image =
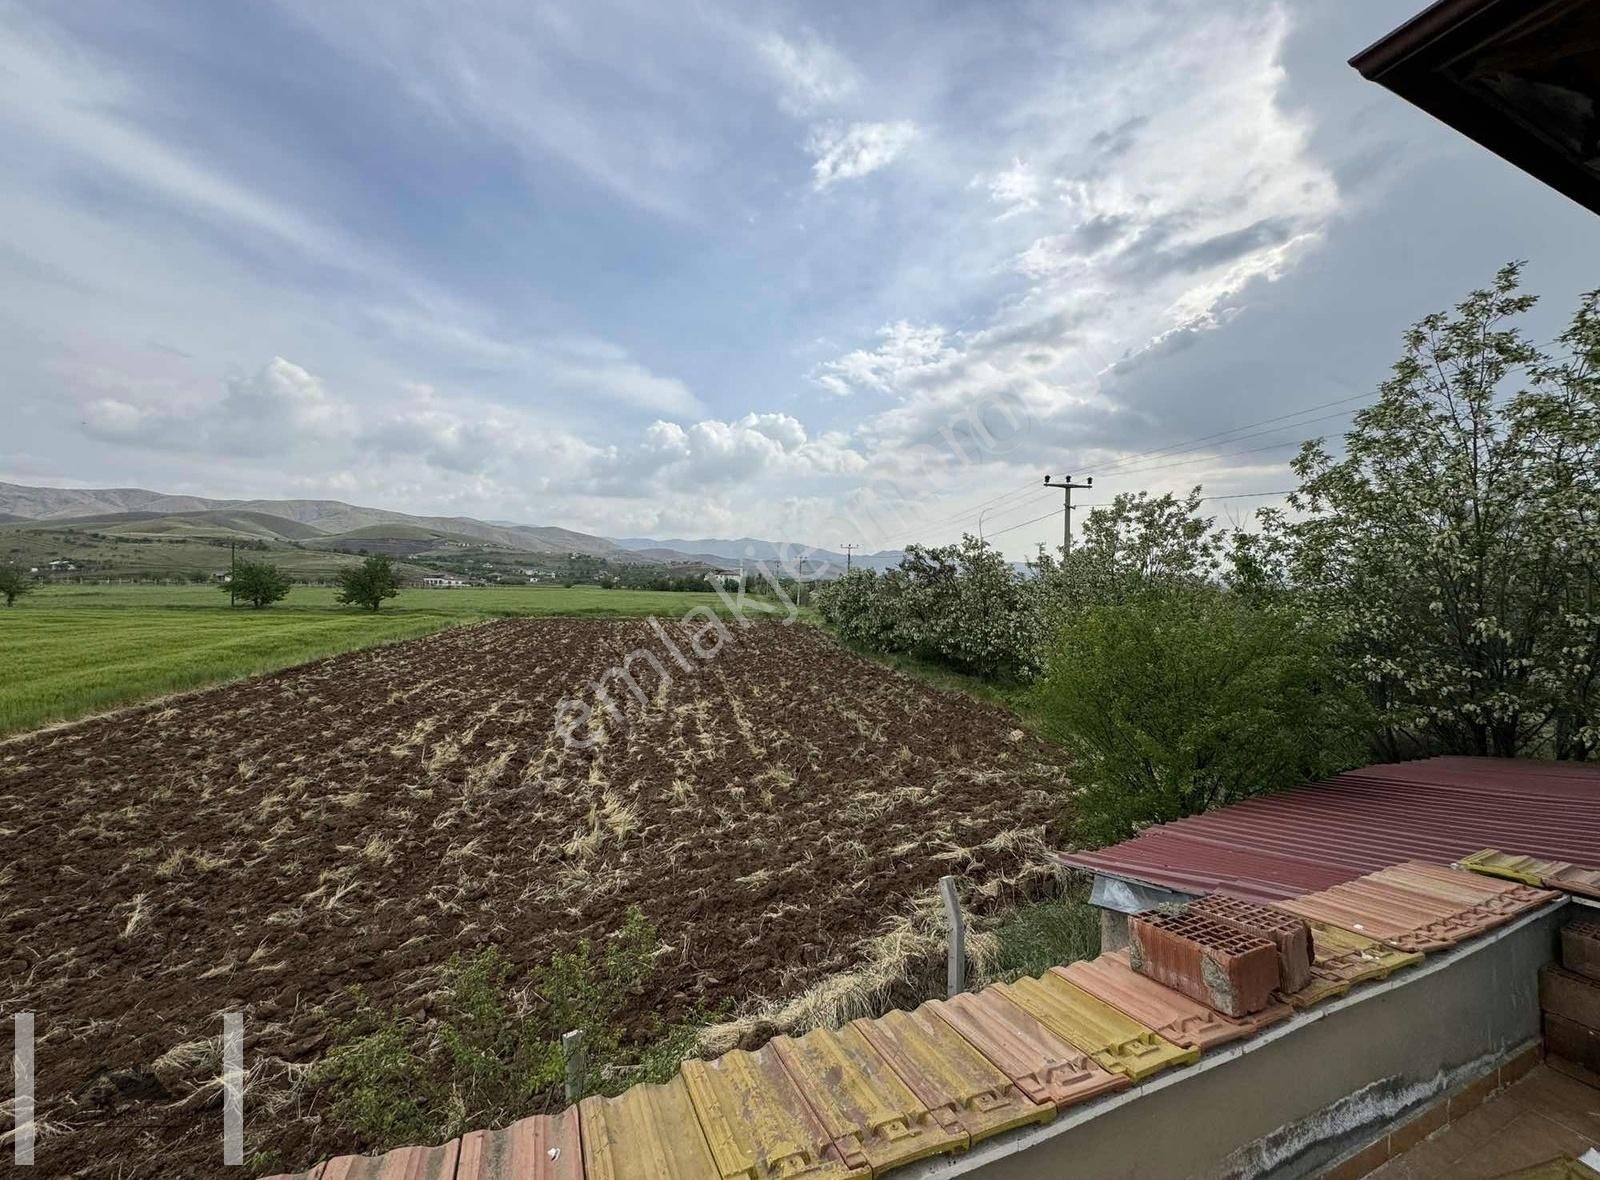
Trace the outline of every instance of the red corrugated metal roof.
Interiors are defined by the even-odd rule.
[[[1058,854],[1063,864],[1194,894],[1216,890],[1255,900],[1273,900],[1327,888],[1399,861],[1417,859],[1446,864],[1486,847],[1600,867],[1600,765],[1466,757],[1442,757],[1419,761],[1376,765],[1153,828],[1126,842],[1093,852]]]

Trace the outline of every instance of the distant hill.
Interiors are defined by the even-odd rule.
[[[794,572],[799,557],[804,556],[806,575],[831,576],[844,571],[847,565],[845,553],[805,547],[797,543],[776,542],[747,537],[737,538],[668,539],[634,538],[613,539],[616,544],[634,552],[655,555],[677,554],[677,560],[718,561],[724,564],[735,564],[741,560],[775,563],[782,561],[790,572]],[[883,570],[898,565],[903,557],[902,550],[882,550],[871,554],[855,553],[849,564]],[[662,555],[659,560],[671,560]]]
[[[559,527],[460,517],[423,516],[323,499],[214,499],[131,488],[80,489],[27,486],[0,482],[0,536],[10,537],[0,558],[33,563],[61,558],[82,559],[88,571],[119,572],[136,557],[139,571],[209,568],[215,561],[192,547],[245,543],[295,551],[290,561],[320,571],[355,554],[384,553],[399,559],[416,558],[485,577],[493,570],[516,575],[519,560],[559,577],[582,577],[582,562],[652,566],[737,567],[740,562],[783,563],[787,574],[803,572],[809,578],[834,578],[847,568],[845,554],[749,537],[696,539],[609,539]],[[886,550],[871,554],[855,553],[852,564],[883,570],[900,563],[902,551]]]
[[[435,533],[527,553],[559,555],[574,553],[615,561],[642,561],[609,540],[559,527],[491,524],[468,517],[427,517],[327,500],[219,500],[126,488],[100,489],[64,489],[0,483],[0,513],[19,521],[84,524],[130,524],[134,515],[148,522],[160,518],[198,524],[203,517],[222,525],[221,516],[230,515],[242,523],[266,518],[301,528],[297,532],[279,522],[269,529],[285,539],[308,540],[360,533],[368,540],[386,540],[384,526],[426,529]],[[394,539],[408,539],[403,532]]]

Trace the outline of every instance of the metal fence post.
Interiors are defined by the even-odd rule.
[[[939,884],[947,921],[948,945],[947,978],[947,996],[953,997],[965,991],[965,924],[961,909],[955,876],[941,877]]]
[[[565,1097],[570,1104],[577,1101],[583,1096],[585,1066],[584,1039],[583,1029],[569,1031],[563,1034],[561,1043],[563,1052],[565,1069]]]

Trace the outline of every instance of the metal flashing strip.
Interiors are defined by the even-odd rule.
[[[1352,1005],[1368,1002],[1446,969],[1568,905],[1586,905],[1600,909],[1600,904],[1576,897],[1567,897],[1523,915],[1490,935],[1427,958],[1414,970],[1399,973],[1380,981],[1374,981],[1314,1009],[1298,1012],[1289,1020],[1264,1030],[1260,1035],[1210,1051],[1186,1069],[1165,1071],[1142,1083],[1063,1112],[1054,1122],[977,1146],[962,1156],[923,1163],[903,1174],[903,1180],[949,1180],[1017,1156],[1037,1144],[1063,1134],[1142,1097],[1223,1066],[1247,1054],[1257,1052],[1311,1024],[1327,1018]]]

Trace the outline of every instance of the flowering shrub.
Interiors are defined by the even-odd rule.
[[[992,680],[1024,680],[1036,673],[1041,654],[1038,597],[1030,583],[996,549],[968,535],[959,544],[939,547],[910,546],[900,566],[884,572],[857,570],[818,590],[813,602],[826,621],[847,641],[882,652],[904,652]]]
[[[1153,586],[1187,584],[1209,580],[1215,572],[1222,539],[1210,520],[1199,516],[1200,489],[1184,498],[1125,494],[1090,513],[1083,528],[1084,543],[1063,558],[1044,555],[1024,574],[992,546],[967,534],[959,544],[938,547],[908,546],[900,566],[883,573],[860,569],[817,591],[813,604],[843,639],[876,651],[906,653],[992,680],[1029,681],[1041,671],[1049,639],[1075,615],[1093,605],[1119,600]]]

